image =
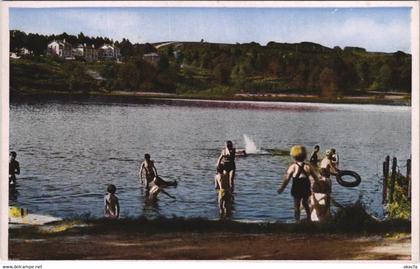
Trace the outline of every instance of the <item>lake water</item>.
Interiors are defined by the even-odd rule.
[[[316,144],[320,144],[322,153],[328,148],[335,147],[340,155],[340,168],[357,171],[362,176],[362,183],[356,188],[345,188],[333,181],[333,198],[344,205],[354,203],[360,196],[372,214],[383,218],[381,186],[382,163],[386,155],[396,156],[400,161],[401,171],[405,173],[403,166],[410,156],[411,140],[411,116],[410,107],[367,105],[341,105],[282,103],[171,101],[160,100],[133,104],[126,103],[120,104],[96,101],[66,103],[58,102],[12,103],[10,107],[10,149],[17,151],[21,169],[17,190],[10,198],[10,203],[27,208],[32,212],[67,218],[88,215],[101,218],[103,211],[103,198],[107,184],[112,183],[118,187],[117,194],[120,200],[122,217],[132,217],[145,216],[151,218],[160,216],[201,217],[212,219],[218,218],[217,196],[214,190],[215,163],[226,139],[232,140],[236,148],[245,148],[244,134],[249,135],[261,149],[276,150],[288,150],[293,144],[304,144],[310,149]],[[276,191],[291,160],[288,156],[262,154],[237,159],[236,190],[233,219],[255,221],[293,221],[293,205],[290,191],[291,183],[281,196]],[[156,205],[146,204],[137,176],[139,165],[144,153],[150,153],[161,176],[165,179],[179,180],[178,188],[167,188],[168,192],[176,197],[175,201],[163,194]]]

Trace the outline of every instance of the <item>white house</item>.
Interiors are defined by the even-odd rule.
[[[94,45],[92,44],[91,46],[84,44],[84,55],[83,55],[85,60],[88,61],[97,61],[98,59],[98,50],[96,50]]]
[[[115,60],[119,61],[121,57],[120,50],[120,49],[112,45],[106,44],[103,45],[103,46],[98,49],[98,55],[99,59],[106,60]]]
[[[49,43],[47,49],[47,54],[53,56],[57,56],[64,59],[74,59],[72,45],[69,43],[64,39],[65,40],[59,41],[55,40]]]
[[[83,44],[79,44],[74,48],[72,50],[74,58],[75,57],[80,57],[80,58],[84,56],[84,46]]]
[[[20,49],[19,52],[20,55],[32,55],[33,53],[34,52],[24,47]]]
[[[22,57],[18,56],[15,52],[10,52],[9,54],[10,58],[15,59],[19,59]]]
[[[80,44],[73,48],[73,55],[74,57],[83,59],[87,61],[96,61],[98,58],[98,53],[94,45],[86,45],[86,43],[84,44]]]

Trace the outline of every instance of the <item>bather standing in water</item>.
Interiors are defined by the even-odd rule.
[[[177,181],[166,181],[162,179],[162,178],[158,176],[157,170],[154,164],[154,161],[149,158],[151,158],[150,154],[146,153],[144,156],[144,160],[141,165],[140,168],[139,173],[139,177],[141,181],[144,185],[146,191],[149,191],[149,186],[151,182],[160,187],[173,186],[177,186]]]
[[[291,148],[290,156],[291,155],[295,162],[288,169],[283,182],[278,191],[279,195],[283,192],[291,179],[292,183],[291,194],[294,199],[294,213],[296,222],[300,222],[300,209],[301,203],[304,208],[307,216],[307,220],[310,221],[311,220],[309,202],[309,198],[311,194],[311,184],[310,177],[312,177],[315,182],[318,182],[318,176],[314,168],[310,165],[305,162],[307,155],[305,146],[300,145],[296,145]]]
[[[310,198],[311,214],[311,221],[323,221],[327,219],[330,215],[331,191],[332,187],[332,183],[330,177],[330,171],[324,168],[321,168],[320,171],[321,176],[319,181],[313,184],[312,189],[312,194]]]
[[[117,196],[115,195],[116,191],[116,186],[112,184],[110,184],[107,188],[107,193],[104,198],[104,214],[105,218],[112,219],[118,219],[119,217],[120,211],[119,200]]]
[[[217,164],[217,169],[218,173],[223,173],[223,170],[227,172],[229,176],[229,182],[230,192],[233,193],[234,191],[234,183],[236,166],[235,163],[235,157],[236,151],[233,145],[232,141],[228,140],[230,141],[226,141],[225,147],[222,151],[221,154],[218,159]]]
[[[309,161],[311,165],[315,168],[319,167],[318,166],[319,159],[318,155],[319,149],[320,151],[320,147],[319,145],[315,145],[314,147],[314,151],[312,153],[310,157],[310,161]]]
[[[158,177],[158,174],[154,164],[154,162],[151,158],[150,154],[146,153],[144,156],[144,161],[141,163],[139,173],[139,177],[141,181],[141,183],[145,185],[144,186],[146,191],[149,191],[149,185],[154,179]]]
[[[326,150],[326,155],[321,162],[320,167],[320,169],[326,169],[328,172],[328,177],[329,179],[330,175],[334,175],[338,174],[339,170],[334,162],[333,157],[334,154],[332,150]]]
[[[17,154],[16,153],[15,151],[11,151],[10,153],[9,164],[9,185],[11,185],[15,186],[16,184],[16,175],[19,175],[20,173],[20,167],[19,163],[16,159]]]
[[[332,156],[331,161],[334,167],[334,168],[338,169],[339,163],[339,157],[337,153],[335,148],[332,148],[331,151],[332,152]]]

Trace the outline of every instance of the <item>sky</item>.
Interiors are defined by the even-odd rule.
[[[306,41],[318,43],[328,47],[341,46],[356,46],[365,48],[369,51],[394,52],[399,50],[410,53],[410,7],[370,8],[187,8],[141,7],[119,8],[10,8],[10,29],[42,34],[59,34],[63,32],[76,35],[81,32],[90,36],[104,36],[117,40],[128,38],[131,42],[148,43],[167,41],[199,41],[203,39],[208,42],[227,43],[238,43],[257,42],[264,45],[270,41],[293,43]]]

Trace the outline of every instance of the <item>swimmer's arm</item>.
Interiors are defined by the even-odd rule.
[[[156,179],[158,177],[158,173],[156,168],[154,164],[154,162],[152,162],[152,168],[155,174]]]
[[[106,197],[104,197],[104,216],[107,212],[107,204]]]
[[[117,198],[116,200],[116,218],[119,218],[120,210],[119,200]]]
[[[223,149],[217,161],[216,166],[217,168],[220,164],[221,160],[223,156],[223,152],[224,154]]]
[[[139,176],[140,181],[144,183],[143,174],[144,166],[144,162],[142,162],[140,167],[138,176]]]
[[[168,193],[162,189],[160,191],[164,194],[170,197],[171,198],[176,199],[176,198]]]
[[[312,152],[310,157],[310,161],[312,161],[314,158],[314,154],[316,153]]]
[[[333,175],[337,175],[339,172],[340,171],[336,166],[331,163],[330,163],[329,167],[330,169],[330,173]]]
[[[294,167],[292,165],[288,170],[286,175],[285,176],[282,184],[278,190],[278,193],[281,194],[287,186],[292,176],[294,171]]]

